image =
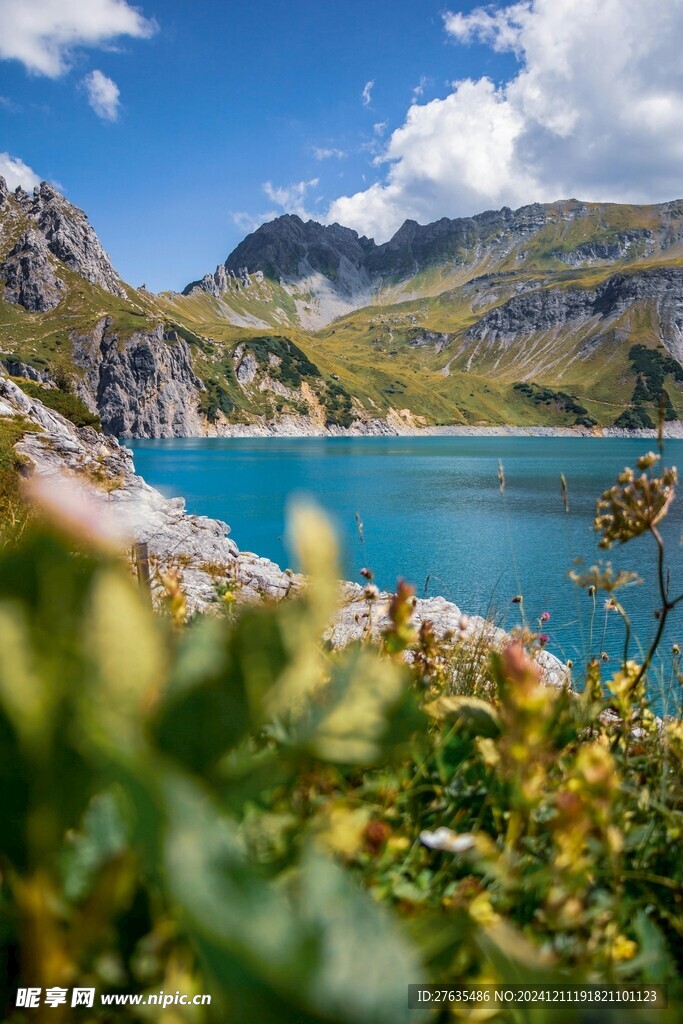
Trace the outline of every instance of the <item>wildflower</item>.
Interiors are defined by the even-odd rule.
[[[501,655],[501,666],[504,678],[521,690],[526,691],[536,690],[540,683],[540,673],[538,668],[530,659],[521,643],[514,641],[505,647]]]
[[[676,656],[680,655],[680,647],[678,643],[674,643],[672,646],[672,655]]]
[[[545,646],[549,641],[550,637],[546,634],[540,634],[538,637],[538,641],[541,646]]]
[[[368,581],[372,581],[373,577],[373,573],[371,569],[363,567],[360,571],[360,575]]]
[[[574,664],[572,659],[567,659],[566,664],[567,668],[571,670],[573,668]]]
[[[511,603],[515,604],[519,604],[523,602],[523,597],[520,593],[520,595],[517,595],[512,598]]]
[[[621,705],[622,710],[626,712],[632,700],[637,696],[636,691],[643,688],[641,669],[636,662],[629,660],[621,671],[616,673],[608,685],[611,693]]]
[[[648,476],[647,471],[659,459],[652,452],[638,460],[638,468],[646,471],[637,477],[632,469],[627,467],[619,476],[617,484],[605,492],[598,501],[594,525],[595,531],[602,533],[601,548],[609,548],[615,542],[624,543],[654,528],[664,518],[675,495],[675,486],[677,482],[677,470],[673,468],[663,468],[659,477]]]
[[[640,457],[637,461],[637,467],[641,470],[645,470],[653,466],[660,460],[660,456],[654,452],[650,452],[645,455]]]
[[[392,829],[386,822],[379,820],[371,820],[366,825],[363,836],[366,849],[372,854],[379,854],[388,841],[392,834]]]
[[[499,916],[493,908],[488,895],[486,892],[481,892],[471,903],[469,909],[469,913],[476,923],[484,927],[490,926],[496,924],[499,920]]]
[[[605,662],[609,661],[609,656],[607,652],[603,651],[602,651],[600,655],[601,661]]]
[[[643,583],[636,573],[625,570],[614,571],[610,563],[604,564],[600,562],[583,573],[572,570],[568,573],[570,578],[579,587],[588,588],[589,596],[593,597],[598,589],[610,593],[621,588]]]
[[[440,850],[451,853],[460,853],[468,851],[475,846],[476,841],[474,836],[470,833],[457,834],[448,827],[442,826],[434,831],[424,830],[420,832],[419,838],[423,845],[431,849]]]
[[[542,612],[539,620],[542,624],[550,620],[550,613],[546,611]]]
[[[616,961],[630,960],[634,957],[638,950],[637,944],[622,934],[618,934],[613,942],[611,951],[613,959]]]
[[[373,584],[368,584],[364,589],[363,593],[366,600],[370,602],[376,601],[379,597],[379,590],[377,586]]]

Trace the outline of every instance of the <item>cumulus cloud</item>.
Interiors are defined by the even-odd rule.
[[[372,93],[375,84],[375,80],[369,80],[365,85],[362,91],[361,97],[363,105],[367,106],[371,103]]]
[[[382,179],[363,191],[334,201],[327,217],[383,239],[390,236],[408,216],[424,222],[443,216],[468,215],[493,206],[575,197],[598,201],[653,202],[679,197],[683,175],[683,73],[679,42],[683,28],[683,0],[656,0],[650,5],[634,0],[527,0],[504,7],[481,7],[466,14],[450,12],[443,17],[446,31],[454,44],[482,43],[497,51],[516,55],[518,71],[502,86],[486,77],[456,81],[447,97],[410,105],[404,124],[392,134],[378,161],[387,168]]]
[[[316,188],[319,183],[319,178],[314,178],[308,181],[302,181],[286,186],[275,187],[271,182],[264,183],[263,188],[265,193],[284,213],[295,214],[305,220],[310,219],[315,216],[306,209],[306,197],[309,190]]]
[[[119,114],[120,104],[119,99],[120,95],[119,88],[113,80],[99,70],[94,70],[85,77],[83,81],[90,105],[97,115],[104,120],[116,121]]]
[[[20,186],[26,191],[32,190],[35,186],[39,184],[41,179],[26,163],[19,158],[13,157],[8,152],[0,152],[0,176],[5,179],[10,190],[13,190]]]
[[[333,158],[341,159],[346,157],[346,152],[337,148],[314,147],[313,153],[316,160],[323,160]]]
[[[149,38],[157,26],[124,0],[72,0],[0,0],[0,59],[17,59],[30,72],[56,78],[68,71],[72,51],[79,47],[103,47],[117,37]]]

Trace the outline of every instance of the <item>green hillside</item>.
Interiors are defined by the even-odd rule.
[[[286,415],[310,418],[319,427],[349,427],[362,420],[387,418],[409,425],[470,424],[648,426],[664,401],[669,419],[683,418],[683,202],[643,207],[567,202],[484,215],[470,221],[404,226],[406,256],[395,255],[400,238],[373,250],[374,278],[354,293],[326,255],[326,276],[302,260],[299,278],[269,277],[259,271],[229,278],[223,292],[191,287],[188,294],[153,294],[121,284],[119,295],[96,285],[51,253],[48,258],[64,289],[57,308],[35,313],[2,296],[2,263],[36,218],[27,200],[8,197],[0,209],[0,357],[8,367],[24,363],[43,376],[83,390],[85,370],[73,347],[105,321],[120,346],[161,326],[169,344],[182,338],[188,345],[192,369],[204,386],[196,395],[196,409],[209,430],[231,423],[273,422]],[[421,261],[407,277],[394,271],[411,254]],[[81,214],[59,197],[62,212]],[[246,240],[257,253],[257,234]],[[96,415],[97,395],[88,402]],[[325,227],[309,224],[325,236]]]

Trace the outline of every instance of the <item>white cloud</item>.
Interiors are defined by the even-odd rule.
[[[333,158],[341,159],[347,156],[346,152],[337,148],[314,147],[313,153],[316,160],[323,160]]]
[[[477,39],[489,45],[497,52],[513,51],[518,52],[522,47],[522,34],[525,20],[529,15],[533,6],[533,0],[527,0],[502,8],[477,8],[467,14],[448,12],[444,17],[446,31],[459,43],[470,43]]]
[[[450,95],[424,104],[412,103],[402,126],[391,135],[381,159],[388,166],[382,181],[354,195],[333,201],[327,216],[380,239],[388,237],[408,216],[424,222],[443,216],[469,215],[490,207],[574,197],[600,201],[655,202],[679,197],[683,190],[683,65],[680,60],[680,39],[683,32],[683,0],[581,0],[528,0],[501,8],[478,8],[468,14],[445,14],[444,23],[451,40],[461,45],[477,40],[496,51],[515,53],[520,69],[509,81],[499,86],[487,77],[454,82]]]
[[[286,186],[276,187],[270,182],[263,183],[263,191],[284,213],[295,214],[305,220],[312,219],[315,215],[309,212],[306,208],[305,202],[308,191],[317,187],[320,179],[314,178],[308,181],[302,181]]]
[[[103,47],[118,37],[149,38],[157,28],[155,22],[146,18],[124,0],[46,0],[0,0],[0,59],[17,59],[31,72],[57,78],[68,70],[72,51],[78,47]]]
[[[111,121],[116,121],[119,114],[120,104],[119,100],[120,94],[119,88],[113,80],[99,70],[94,70],[83,79],[90,106],[100,118]]]
[[[378,122],[373,125],[373,129],[374,135],[378,137],[382,137],[385,133],[388,126],[387,120],[382,122]]]
[[[413,97],[416,98],[423,95],[427,86],[429,85],[430,81],[429,77],[425,75],[421,75],[418,85],[413,88]]]
[[[251,214],[245,211],[236,211],[231,214],[231,218],[234,224],[242,231],[246,233],[250,233],[254,231],[263,224],[273,219],[279,215],[280,211],[276,210],[272,210],[257,214]]]
[[[0,176],[5,179],[10,190],[13,190],[20,186],[26,191],[32,190],[35,186],[39,184],[41,179],[25,162],[18,158],[12,156],[6,152],[0,152]]]
[[[364,106],[368,106],[371,102],[372,95],[372,91],[375,85],[375,81],[370,79],[365,85],[361,94],[362,102]]]

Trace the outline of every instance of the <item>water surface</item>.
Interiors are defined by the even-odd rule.
[[[237,544],[286,565],[292,563],[286,548],[286,512],[289,499],[298,494],[314,496],[333,518],[342,540],[345,576],[357,580],[360,567],[371,565],[379,586],[390,589],[401,576],[413,583],[419,595],[442,594],[470,613],[492,614],[507,628],[519,622],[519,607],[510,603],[513,596],[523,592],[530,620],[547,610],[551,617],[544,629],[550,637],[549,648],[559,655],[577,659],[604,649],[615,659],[621,654],[622,630],[617,615],[605,615],[601,597],[591,633],[591,601],[566,578],[575,558],[584,557],[587,566],[602,558],[639,572],[646,582],[619,593],[643,645],[655,627],[654,545],[648,536],[608,553],[599,552],[592,526],[596,498],[626,464],[633,466],[638,455],[652,447],[653,441],[581,438],[413,437],[409,438],[183,439],[130,442],[138,473],[169,496],[183,495],[190,511],[227,521]],[[683,523],[683,507],[678,502],[665,525],[673,587],[683,588],[683,561],[679,544]],[[666,453],[667,464],[683,463],[683,441],[669,441]],[[666,643],[683,638],[681,607],[674,612]],[[565,512],[560,491],[560,472],[568,479],[570,513]],[[499,459],[505,466],[506,489],[501,497],[497,476]],[[362,523],[362,539],[356,524],[357,514]]]

